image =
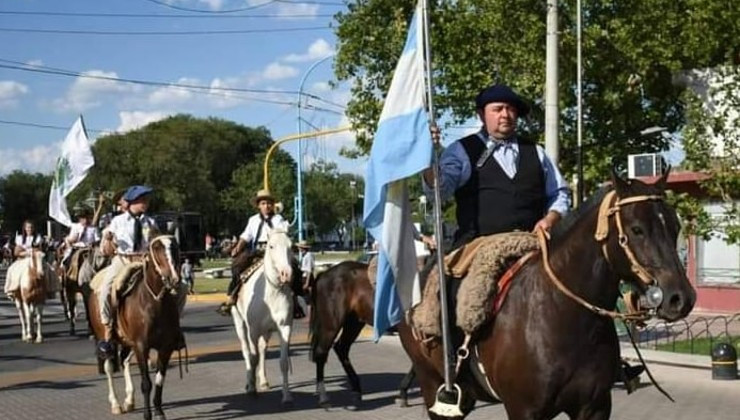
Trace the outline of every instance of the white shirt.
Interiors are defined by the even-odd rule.
[[[302,255],[301,260],[301,270],[305,276],[313,272],[315,264],[315,258],[312,252],[308,251]]]
[[[74,223],[71,227],[70,231],[66,239],[68,243],[72,243],[72,247],[79,248],[91,246],[95,243],[100,241],[100,234],[98,228],[91,226],[84,226],[79,223]]]
[[[21,234],[17,234],[15,240],[16,245],[21,247],[26,251],[30,250],[34,247],[40,246],[42,241],[40,235],[26,236],[24,241],[24,236]]]
[[[110,224],[104,231],[104,235],[108,232],[113,233],[118,254],[129,254],[134,253],[134,228],[135,218],[128,212],[116,216],[112,219]],[[139,216],[142,226],[142,238],[140,252],[146,252],[152,233],[157,229],[154,220],[150,217],[143,214]]]
[[[276,214],[271,217],[272,228],[265,222],[259,234],[259,238],[256,238],[262,218],[259,213],[250,217],[246,226],[240,237],[242,239],[250,245],[253,241],[257,243],[263,242],[267,242],[267,237],[268,233],[275,229],[281,229],[287,231],[289,227],[288,223],[283,218],[280,214]]]

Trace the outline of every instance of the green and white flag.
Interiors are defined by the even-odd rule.
[[[61,154],[57,161],[52,185],[49,198],[49,216],[68,227],[73,224],[66,205],[66,198],[73,189],[86,177],[89,170],[94,164],[94,159],[87,136],[82,116],[80,116],[69,131],[62,145]]]

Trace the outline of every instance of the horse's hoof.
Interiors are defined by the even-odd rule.
[[[122,409],[121,409],[120,405],[116,404],[117,405],[112,405],[111,409],[111,413],[114,415],[119,415],[123,413]]]
[[[405,397],[397,397],[395,400],[397,405],[401,408],[405,408],[409,407],[408,403],[408,399]]]
[[[270,384],[267,382],[260,384],[258,388],[259,391],[269,391],[270,387]]]
[[[284,399],[281,403],[282,408],[287,409],[293,408],[294,406],[294,402],[292,398],[288,398],[290,399]]]
[[[328,397],[326,398],[320,398],[319,402],[318,403],[319,407],[326,409],[328,409],[332,407],[332,405]]]
[[[246,389],[246,393],[247,397],[252,398],[257,398],[258,394],[256,389],[248,389],[250,388]]]
[[[157,419],[162,420],[166,420],[166,417],[164,413],[162,412],[160,413],[156,413],[156,415]]]
[[[43,338],[44,337],[40,336],[36,338],[35,341],[36,344],[39,344],[43,342]]]
[[[125,403],[122,409],[124,414],[132,411],[135,409],[135,405],[132,401],[131,403]]]

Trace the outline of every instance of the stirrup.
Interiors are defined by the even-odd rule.
[[[435,401],[433,405],[429,410],[431,412],[439,416],[446,417],[462,417],[463,415],[461,410],[462,394],[461,388],[455,382],[453,393],[449,393],[445,390],[445,386],[443,383],[437,390],[435,397]],[[453,396],[455,391],[457,395],[453,402],[444,401],[444,399],[448,399]]]

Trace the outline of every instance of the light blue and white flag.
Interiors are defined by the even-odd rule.
[[[66,198],[69,194],[87,175],[89,170],[94,164],[94,159],[84,125],[82,116],[80,116],[71,128],[62,144],[60,156],[57,161],[49,197],[49,216],[68,227],[73,224],[66,205]]]
[[[432,142],[424,99],[426,94],[424,71],[424,23],[421,0],[419,1],[410,25],[405,46],[396,68],[379,121],[367,167],[364,206],[364,225],[378,242],[378,267],[375,297],[374,331],[376,341],[390,327],[401,321],[404,311],[419,302],[421,295],[418,278],[411,217],[405,179],[430,166],[432,155]]]

